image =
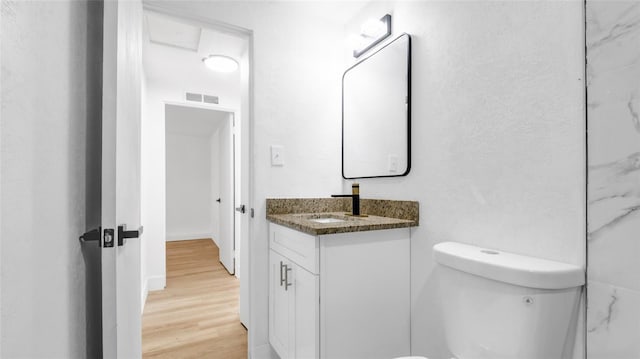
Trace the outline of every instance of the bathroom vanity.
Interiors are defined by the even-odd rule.
[[[312,199],[324,202],[321,207],[299,208],[273,205],[274,201],[293,203],[300,200],[267,200],[267,217],[271,222],[269,226],[269,244],[270,248],[269,269],[269,341],[281,359],[308,358],[388,358],[410,354],[410,227],[417,225],[417,202],[377,200],[381,210],[388,210],[398,218],[375,215],[354,218],[346,215],[348,202],[340,199]],[[374,205],[363,200],[363,214],[368,210],[375,212]],[[410,204],[411,210],[396,210],[400,204]],[[336,203],[338,208],[328,208],[327,203]],[[274,213],[290,210],[294,213]]]

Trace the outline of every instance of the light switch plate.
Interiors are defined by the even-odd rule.
[[[283,146],[279,145],[271,145],[271,165],[274,166],[284,166],[284,150]]]

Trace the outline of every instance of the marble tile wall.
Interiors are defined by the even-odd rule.
[[[588,167],[588,295],[587,318],[587,355],[588,359],[640,358],[640,1],[595,1],[587,0],[586,5]]]

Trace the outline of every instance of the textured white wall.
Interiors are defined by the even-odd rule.
[[[183,135],[169,132],[166,135],[166,203],[167,209],[166,222],[167,240],[172,240],[200,238],[210,237],[212,231],[211,186],[211,151],[208,137]]]
[[[100,118],[100,77],[101,29],[100,13],[101,4],[81,1],[65,2],[42,2],[2,1],[2,16],[2,138],[1,163],[3,196],[1,205],[2,269],[2,316],[0,320],[2,329],[2,358],[82,358],[87,356],[85,310],[85,267],[78,236],[85,231],[85,206],[88,206],[85,185],[87,124]]]
[[[375,2],[352,20],[349,32],[367,18],[392,13],[394,36],[406,31],[412,35],[413,54],[412,131],[412,169],[408,177],[362,180],[360,185],[362,197],[415,200],[420,202],[420,226],[412,232],[412,343],[414,355],[425,355],[431,358],[449,358],[436,305],[437,296],[433,274],[432,245],[444,241],[456,241],[581,265],[585,265],[585,170],[584,35],[582,2]],[[348,190],[350,183],[344,180],[343,190]]]

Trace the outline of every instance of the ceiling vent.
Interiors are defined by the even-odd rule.
[[[200,102],[210,104],[219,104],[219,98],[218,96],[206,95],[195,93],[191,93],[187,92],[186,95],[186,100],[189,101],[196,102]]]
[[[191,93],[187,92],[186,95],[186,100],[189,101],[201,102],[203,101],[202,96],[203,98],[202,94]]]
[[[203,96],[203,102],[206,103],[213,104],[217,104],[219,103],[219,99],[218,96],[204,95]]]

